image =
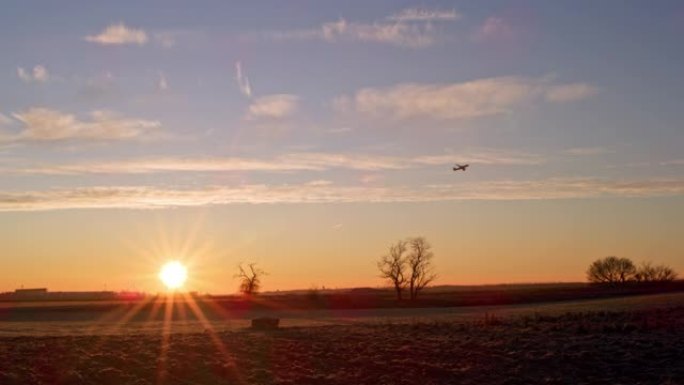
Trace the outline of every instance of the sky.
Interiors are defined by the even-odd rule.
[[[471,284],[582,281],[592,260],[611,255],[667,264],[684,274],[684,129],[681,122],[684,99],[684,4],[677,1],[372,1],[264,1],[260,2],[184,1],[57,2],[3,1],[0,29],[0,292],[22,287],[47,287],[53,290],[162,290],[156,273],[165,261],[178,259],[189,266],[188,290],[217,293],[234,292],[239,285],[233,276],[239,263],[257,262],[266,272],[264,290],[323,287],[382,286],[375,264],[393,242],[411,236],[424,236],[433,246],[437,284]],[[453,163],[470,164],[466,172],[452,172]]]

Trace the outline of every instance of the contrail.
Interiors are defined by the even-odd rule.
[[[240,61],[235,63],[236,71],[236,81],[239,88],[242,94],[243,94],[249,98],[251,98],[252,94],[251,86],[248,77],[243,73],[242,66]]]

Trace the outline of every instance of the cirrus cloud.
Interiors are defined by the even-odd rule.
[[[346,42],[359,42],[385,44],[401,47],[416,48],[422,48],[430,46],[436,43],[438,39],[438,30],[433,22],[442,21],[454,21],[460,19],[461,15],[456,10],[446,10],[419,8],[408,8],[382,19],[372,22],[349,21],[343,17],[335,21],[325,22],[314,28],[274,32],[266,34],[270,38],[276,40],[321,40],[329,43]]]
[[[275,40],[322,40],[330,43],[339,42],[364,42],[381,43],[412,48],[419,48],[429,46],[435,43],[434,28],[431,24],[412,24],[400,22],[386,22],[364,23],[350,22],[342,18],[336,21],[323,23],[319,28],[303,30],[275,32],[270,35]]]
[[[613,197],[637,198],[661,196],[675,196],[684,194],[684,179],[617,180],[582,178],[550,178],[537,180],[500,180],[453,184],[441,184],[421,186],[385,186],[381,187],[340,185],[318,180],[307,183],[270,185],[264,184],[244,184],[231,187],[219,186],[191,187],[118,186],[84,187],[27,191],[23,192],[0,192],[0,211],[34,211],[39,210],[116,208],[139,209],[239,204],[339,203],[352,202],[422,202],[480,200],[518,200],[579,199]]]
[[[362,171],[402,170],[454,164],[455,161],[478,165],[521,166],[542,164],[546,160],[539,155],[517,151],[479,148],[451,154],[402,157],[367,154],[310,152],[290,153],[270,158],[218,157],[175,157],[130,159],[122,161],[93,162],[65,164],[36,165],[23,167],[15,166],[10,169],[0,169],[0,174],[43,175],[123,174],[145,174],[179,172],[223,172],[244,171],[267,172],[324,171],[334,169],[344,169]]]
[[[589,97],[596,93],[596,88],[585,83],[571,84],[552,84],[546,79],[509,76],[479,79],[460,83],[436,84],[405,83],[383,88],[365,88],[360,90],[352,97],[342,96],[333,101],[336,108],[344,110],[352,108],[359,113],[381,117],[398,119],[427,118],[447,120],[475,118],[508,113],[526,103],[540,100],[557,103],[574,101]]]
[[[389,20],[400,21],[404,22],[409,21],[453,21],[461,19],[462,15],[454,9],[450,10],[429,9],[423,8],[408,8],[388,17]]]

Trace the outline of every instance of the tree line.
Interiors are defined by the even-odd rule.
[[[390,245],[387,253],[377,261],[377,267],[380,273],[379,277],[388,282],[393,289],[398,300],[403,300],[405,291],[408,291],[409,300],[415,300],[423,289],[433,282],[437,277],[432,264],[434,256],[431,246],[425,238],[418,236],[400,240]],[[628,258],[621,258],[610,256],[594,261],[586,271],[588,281],[592,283],[620,284],[630,282],[667,282],[677,280],[677,273],[671,267],[664,265],[655,265],[650,262],[643,262],[638,266]],[[257,267],[255,263],[251,263],[244,267],[241,263],[235,276],[240,280],[240,292],[247,296],[256,295],[261,287],[262,277],[267,274],[264,270]]]
[[[587,278],[589,282],[596,283],[600,283],[617,284],[629,282],[666,282],[673,281],[677,278],[677,274],[671,267],[664,265],[654,265],[649,262],[643,262],[637,267],[629,258],[619,258],[614,256],[610,256],[595,261],[590,265],[587,271]]]

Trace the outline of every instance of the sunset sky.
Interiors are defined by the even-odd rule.
[[[407,236],[424,235],[434,247],[438,284],[582,281],[589,262],[608,255],[667,264],[684,274],[684,4],[680,1],[383,1],[279,1],[247,2],[201,1],[93,2],[3,1],[0,16],[0,291],[39,286],[57,290],[162,290],[157,274],[164,261],[179,259],[189,266],[187,289],[215,293],[235,292],[239,283],[232,277],[239,262],[256,262],[270,274],[264,278],[264,290],[382,285],[375,264],[390,243]],[[467,172],[452,172],[453,163],[470,163]]]

